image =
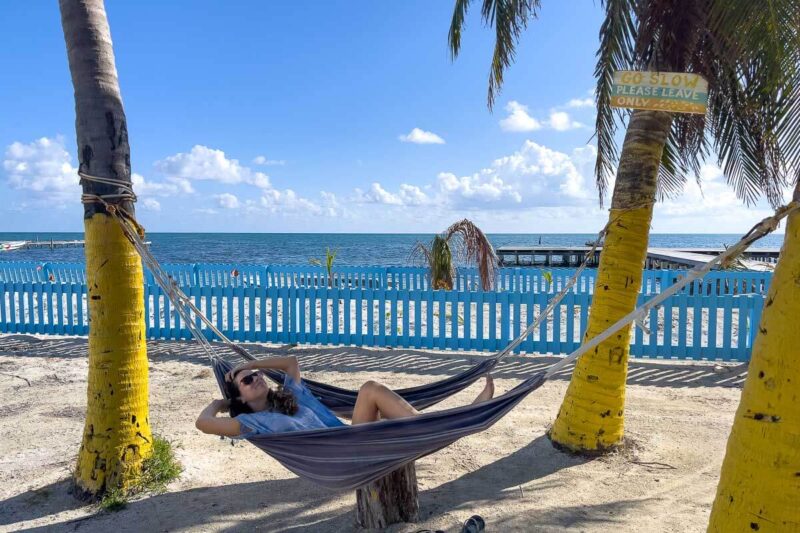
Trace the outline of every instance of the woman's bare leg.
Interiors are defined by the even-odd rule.
[[[472,403],[475,404],[483,402],[493,398],[494,394],[494,383],[493,378],[490,373],[485,376],[486,383],[484,388],[481,392]]]
[[[376,421],[381,418],[388,419],[401,418],[419,415],[418,411],[405,400],[387,387],[374,381],[368,381],[360,388],[354,408],[352,418],[352,425]],[[492,398],[494,394],[494,385],[492,376],[487,374],[485,387],[472,403],[479,403]]]
[[[359,390],[352,417],[352,424],[357,424],[378,421],[381,417],[387,419],[409,417],[420,413],[405,400],[387,387],[374,381],[367,381]]]

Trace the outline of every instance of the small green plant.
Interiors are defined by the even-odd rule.
[[[119,511],[127,506],[128,498],[124,491],[119,488],[115,488],[106,492],[100,503],[100,507],[104,510],[111,512]]]
[[[172,443],[168,440],[159,436],[154,436],[152,454],[149,458],[143,461],[141,474],[135,483],[131,485],[127,492],[119,488],[109,489],[99,504],[102,509],[113,512],[124,508],[132,495],[145,492],[158,494],[165,491],[168,484],[179,477],[183,470],[182,466],[176,459]]]
[[[335,259],[337,254],[336,250],[331,251],[330,248],[326,247],[325,267],[326,267],[328,279],[328,285],[332,287],[332,270]],[[308,261],[313,265],[318,266],[322,266],[322,260],[315,258],[313,258]]]
[[[175,453],[171,442],[161,437],[154,437],[152,456],[143,462],[142,474],[138,484],[144,491],[159,493],[164,491],[169,483],[179,477],[183,470],[182,466],[175,457]]]
[[[547,290],[549,290],[551,285],[552,285],[553,280],[553,276],[551,271],[543,271],[542,274],[543,278],[546,280],[547,284]]]

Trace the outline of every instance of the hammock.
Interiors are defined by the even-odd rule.
[[[539,372],[508,392],[482,403],[422,414],[404,419],[385,420],[359,425],[253,436],[246,439],[299,476],[331,489],[341,490],[354,489],[376,480],[408,463],[435,452],[466,436],[486,430],[512,409],[529,394],[544,384],[545,372]],[[234,367],[229,362],[219,359],[214,362],[214,372],[221,391],[225,394],[224,375]]]
[[[358,425],[252,436],[246,439],[298,475],[332,489],[353,489],[377,480],[405,464],[435,452],[461,438],[487,429],[558,371],[647,313],[688,284],[710,271],[713,267],[741,254],[752,242],[775,229],[779,221],[800,206],[799,202],[792,202],[752,228],[740,241],[706,263],[695,267],[684,277],[582,345],[576,350],[547,369],[534,374],[509,392],[481,403],[401,419],[387,420]],[[189,308],[233,349],[242,355],[252,358],[246,351],[225,338],[165,273],[143,242],[143,230],[131,216],[116,206],[108,204],[102,197],[89,195],[84,201],[100,201],[120,223],[123,230],[185,320]],[[211,356],[217,381],[225,395],[224,374],[233,368],[231,363],[216,356],[208,341],[190,317],[186,322],[195,337]],[[82,179],[105,180],[80,173]]]
[[[458,374],[443,380],[420,386],[393,390],[418,410],[424,410],[461,391],[495,368],[500,361],[499,357],[492,357],[481,362]],[[338,387],[328,384],[303,378],[303,383],[321,403],[339,416],[351,417],[358,391]],[[278,384],[284,384],[284,372],[269,369],[262,371],[273,381]]]

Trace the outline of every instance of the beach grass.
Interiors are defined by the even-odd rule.
[[[127,504],[130,497],[140,493],[156,494],[163,493],[169,483],[177,479],[183,471],[181,463],[177,460],[172,442],[160,436],[153,435],[153,454],[143,462],[141,475],[128,491],[117,488],[108,491],[99,503],[101,509],[108,511],[117,511],[123,509]]]

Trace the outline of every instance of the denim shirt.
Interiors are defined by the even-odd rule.
[[[283,385],[284,389],[293,393],[297,401],[298,409],[294,415],[288,415],[267,411],[252,413],[241,414],[235,417],[241,424],[241,433],[238,438],[248,438],[260,434],[290,432],[341,426],[346,425],[340,420],[312,394],[302,382],[297,382],[287,374]]]

